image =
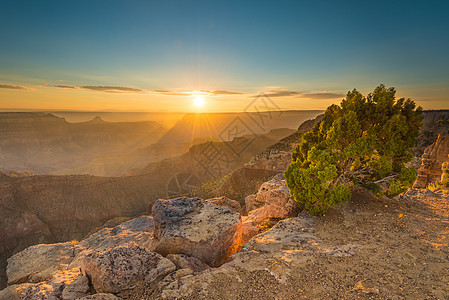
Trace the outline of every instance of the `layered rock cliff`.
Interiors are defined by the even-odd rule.
[[[420,167],[418,171],[417,179],[413,185],[414,188],[425,188],[428,184],[436,182],[441,180],[442,172],[442,164],[448,160],[449,150],[449,133],[440,133],[436,141],[431,145],[426,148],[422,156],[422,162]]]

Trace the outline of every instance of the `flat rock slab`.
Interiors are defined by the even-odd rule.
[[[207,264],[213,267],[219,266],[226,262],[232,254],[238,251],[241,245],[242,231],[241,224],[241,215],[225,207],[220,207],[199,198],[189,198],[181,197],[167,200],[157,200],[152,209],[154,221],[154,237],[156,241],[155,251],[165,256],[169,254],[183,254],[195,257]]]
[[[64,243],[50,244],[41,244],[32,246],[14,255],[8,259],[7,273],[8,279],[8,284],[12,284],[30,282],[39,282],[51,279],[54,273],[59,270],[64,270],[73,259],[76,247],[69,242]]]

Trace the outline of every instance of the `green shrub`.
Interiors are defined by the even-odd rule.
[[[404,164],[413,158],[410,148],[414,145],[422,122],[422,108],[416,108],[415,103],[409,99],[395,99],[395,89],[380,85],[366,97],[356,90],[350,91],[340,105],[332,105],[328,107],[321,121],[316,124],[311,131],[304,135],[301,143],[297,145],[292,155],[292,162],[285,172],[286,181],[292,195],[301,209],[305,209],[316,215],[323,215],[330,206],[349,200],[351,196],[350,185],[360,185],[368,188],[376,193],[392,197],[406,190],[413,182],[416,176],[416,172],[413,167],[408,168]]]

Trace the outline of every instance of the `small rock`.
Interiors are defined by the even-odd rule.
[[[358,291],[369,294],[370,293],[377,294],[379,293],[379,289],[378,284],[370,279],[366,279],[368,280],[362,280],[356,283],[353,289],[353,290]]]

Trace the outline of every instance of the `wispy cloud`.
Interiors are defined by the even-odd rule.
[[[79,89],[79,87],[72,86],[62,85],[56,85],[53,87],[68,89]]]
[[[283,97],[292,96],[296,96],[301,94],[300,92],[291,90],[283,89],[270,89],[272,90],[268,90],[264,91],[264,95],[270,97]],[[257,97],[260,95],[254,95],[256,96],[251,96],[253,97]]]
[[[240,95],[245,93],[231,91],[221,90],[212,90],[214,91],[206,90],[199,90],[199,92],[203,92],[208,94],[219,95]]]
[[[31,88],[27,87],[18,85],[4,84],[0,84],[0,89],[6,89],[23,90],[34,90]]]
[[[166,95],[187,96],[204,95],[208,96],[221,95],[241,95],[245,93],[223,90],[203,90],[183,91],[180,92],[176,91],[177,92],[166,90],[156,90],[152,91],[155,92]]]
[[[138,89],[129,87],[113,86],[81,86],[81,88],[86,89],[98,91],[102,91],[112,93],[119,93],[123,92],[134,93],[146,93],[147,91],[142,89]]]
[[[264,94],[269,97],[294,97],[298,98],[319,99],[331,99],[343,97],[346,95],[337,91],[332,91],[326,90],[318,91],[302,92],[293,90],[283,89],[271,89],[266,91],[265,89]],[[251,96],[252,97],[256,97],[259,95]]]
[[[332,99],[345,97],[345,94],[339,93],[304,93],[306,94],[302,94],[298,97],[304,98],[315,99]]]
[[[99,91],[110,93],[145,93],[149,92],[147,90],[128,87],[116,86],[77,86],[59,85],[55,85],[53,86],[57,88],[70,89],[81,89]]]

